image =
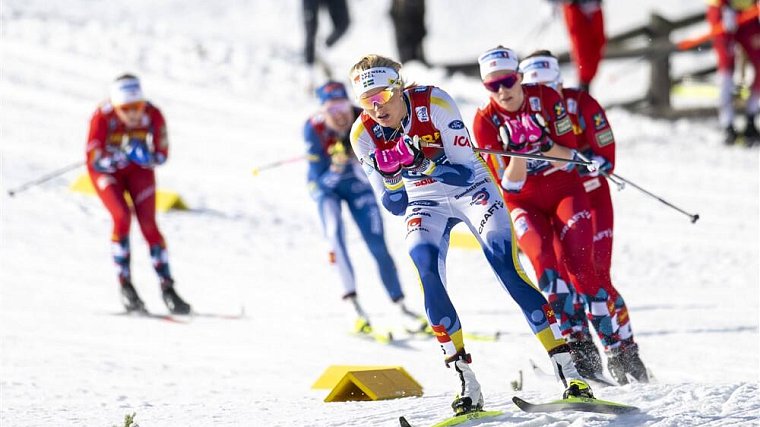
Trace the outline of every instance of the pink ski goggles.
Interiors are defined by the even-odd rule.
[[[519,77],[517,73],[512,73],[500,77],[482,82],[486,89],[492,92],[498,92],[501,86],[511,89],[516,84]]]

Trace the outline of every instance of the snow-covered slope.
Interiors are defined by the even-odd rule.
[[[139,425],[394,426],[400,414],[421,426],[445,417],[459,380],[443,366],[435,341],[410,339],[388,347],[349,336],[350,310],[339,301],[340,287],[327,262],[314,208],[305,190],[305,165],[293,164],[252,176],[251,167],[301,153],[300,125],[316,105],[302,90],[300,2],[131,1],[127,2],[4,0],[0,20],[0,148],[3,192],[0,209],[0,425],[119,425],[125,414],[136,412]],[[499,342],[468,342],[489,408],[505,409],[508,415],[479,425],[749,425],[760,418],[759,375],[759,202],[758,151],[721,147],[715,120],[666,122],[610,111],[618,142],[618,173],[701,217],[698,223],[631,188],[613,194],[617,219],[613,279],[627,298],[643,357],[657,378],[655,383],[596,390],[599,397],[640,405],[642,414],[620,417],[584,414],[528,415],[512,406],[510,383],[523,370],[526,397],[537,400],[559,396],[561,386],[531,374],[528,359],[549,364],[511,299],[500,289],[479,251],[452,249],[449,258],[449,288],[468,332],[502,332]],[[178,192],[193,210],[159,215],[180,292],[204,315],[183,323],[113,316],[120,308],[109,250],[110,219],[97,199],[67,190],[81,169],[9,198],[5,191],[82,158],[88,117],[113,77],[125,70],[141,74],[147,93],[167,116],[172,145],[171,161],[158,171],[159,186]],[[528,52],[536,42],[560,50],[564,44],[562,24],[551,22],[543,41],[524,37],[549,12],[545,6],[516,0],[467,2],[429,1],[427,52],[434,63],[471,60],[482,50],[502,42]],[[401,365],[425,387],[425,397],[362,403],[323,403],[326,392],[309,389],[324,369],[331,364]],[[353,24],[345,39],[325,55],[340,76],[361,55],[372,52],[394,55],[387,1],[351,1]],[[375,268],[355,229],[348,230],[362,298],[378,326],[397,327],[399,320],[376,277]],[[699,9],[699,1],[606,2],[609,28],[623,29],[644,20],[653,8],[676,16]],[[439,84],[459,99],[467,122],[486,93],[475,80],[410,66],[409,75],[418,82]],[[134,280],[150,310],[165,311],[141,235],[133,231]],[[421,298],[402,243],[402,223],[387,216],[387,234],[411,306],[421,311]],[[601,75],[597,89],[600,94],[619,90]],[[244,319],[228,319],[243,310]]]

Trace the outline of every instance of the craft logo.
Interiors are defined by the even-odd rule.
[[[426,106],[418,106],[420,107],[415,107],[415,112],[417,117],[420,122],[429,122],[429,116],[428,111]]]
[[[490,199],[490,195],[486,189],[482,189],[472,194],[472,199],[469,206],[478,205],[486,205]]]
[[[372,129],[372,131],[377,139],[382,139],[383,137],[383,133],[381,125],[377,124],[375,124]]]
[[[489,220],[494,214],[497,211],[504,208],[504,203],[498,199],[494,204],[490,206],[480,222],[478,230],[478,234],[482,235],[485,226]]]
[[[559,237],[560,240],[563,240],[566,234],[570,229],[574,227],[577,222],[583,219],[590,220],[592,216],[588,210],[582,210],[582,211],[575,213],[566,223],[562,228]]]

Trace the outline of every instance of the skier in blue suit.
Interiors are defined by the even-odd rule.
[[[355,273],[347,251],[342,209],[346,205],[377,264],[382,282],[391,300],[398,305],[403,314],[414,319],[422,329],[426,326],[425,319],[406,308],[396,267],[385,242],[382,218],[372,188],[352,151],[349,139],[349,132],[354,121],[361,111],[349,101],[345,86],[340,82],[330,81],[315,90],[321,104],[320,110],[309,118],[304,127],[304,137],[308,158],[308,183],[311,196],[316,201],[324,234],[330,245],[329,261],[337,267],[343,288],[343,299],[351,302],[358,316],[355,327],[357,332],[369,332],[371,328],[367,315],[357,300]]]

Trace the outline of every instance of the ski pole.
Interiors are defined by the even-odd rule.
[[[12,197],[16,194],[34,186],[41,184],[59,176],[69,171],[78,168],[86,163],[82,160],[76,162],[42,176],[34,180],[25,183],[15,188],[11,189],[7,191],[8,195]]]
[[[612,176],[608,173],[606,171],[600,170],[598,172],[611,182],[617,186],[618,191],[623,190],[625,187],[625,183]],[[579,152],[577,152],[577,156],[582,160],[592,162],[592,161]]]
[[[656,199],[662,203],[676,210],[677,211],[686,215],[691,218],[691,223],[695,223],[699,218],[699,214],[692,214],[676,206],[656,195],[646,190],[632,182],[614,173],[610,174],[610,175],[624,183],[630,185],[635,188],[644,193]]]
[[[304,154],[290,158],[280,160],[269,163],[256,167],[252,168],[252,173],[255,177],[263,170],[271,169],[287,164],[292,163],[306,159],[308,156]]]
[[[568,159],[557,157],[523,153],[518,153],[499,150],[473,147],[474,152],[498,155],[508,157],[513,157],[531,159],[542,160],[554,162],[563,162],[588,166],[593,166],[593,163],[589,161]]]

